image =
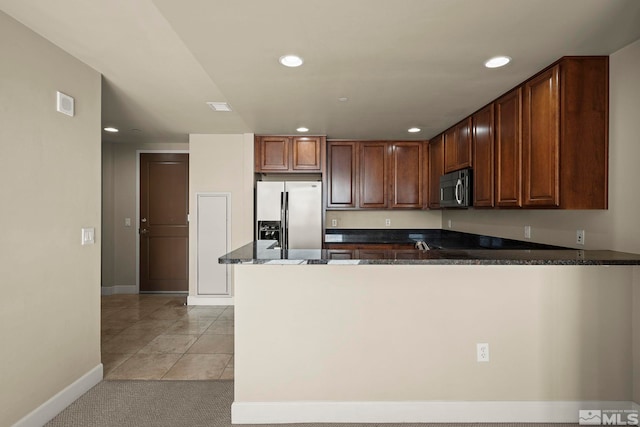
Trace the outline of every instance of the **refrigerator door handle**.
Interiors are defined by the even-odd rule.
[[[285,198],[285,192],[281,192],[280,218],[280,223],[279,244],[281,248],[285,248],[285,241],[286,225],[285,221],[286,221]]]
[[[289,192],[285,190],[284,195],[284,242],[283,247],[284,249],[288,249],[289,241]]]

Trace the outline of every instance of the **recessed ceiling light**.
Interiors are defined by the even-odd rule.
[[[347,102],[348,100],[348,98],[346,97],[341,97],[337,99],[341,102]]]
[[[105,131],[115,133],[119,131],[117,128],[111,127],[105,127],[104,129]]]
[[[490,68],[498,68],[506,65],[511,62],[511,58],[507,56],[497,56],[488,60],[484,63],[485,67]]]
[[[310,131],[309,130],[309,129],[305,127],[300,127],[296,129],[297,131],[302,133]]]
[[[211,107],[214,111],[221,112],[228,112],[232,111],[232,110],[229,104],[225,102],[207,102],[205,103]]]
[[[413,127],[408,129],[408,132],[412,133],[416,133],[421,131],[421,129],[416,127]]]
[[[304,62],[302,58],[296,55],[284,55],[279,58],[279,62],[283,65],[289,67],[297,67],[301,66]]]

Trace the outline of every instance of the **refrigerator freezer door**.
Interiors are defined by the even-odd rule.
[[[256,214],[256,221],[281,221],[281,194],[284,190],[285,184],[281,181],[267,182],[269,181],[257,181]]]
[[[286,182],[286,189],[288,196],[288,205],[289,209],[288,218],[288,249],[321,249],[322,245],[322,187],[321,182]]]

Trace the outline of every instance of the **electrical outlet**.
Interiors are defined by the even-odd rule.
[[[477,362],[489,362],[489,344],[487,343],[477,343]]]
[[[576,233],[576,244],[580,245],[584,245],[585,241],[585,230],[577,230]]]
[[[385,226],[389,227],[390,225],[391,227],[391,221],[388,217],[386,220],[385,218]]]
[[[531,238],[531,226],[527,225],[525,225],[524,228],[524,238],[529,239]]]
[[[337,219],[332,219],[331,222],[331,226],[333,227],[337,227],[337,221],[338,223]]]
[[[448,228],[451,229],[452,227],[452,221],[450,218],[448,221]]]

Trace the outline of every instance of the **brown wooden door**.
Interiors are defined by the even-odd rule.
[[[473,163],[474,167],[473,172],[473,207],[493,207],[494,203],[494,140],[493,136],[494,118],[494,106],[491,104],[474,114],[472,119],[473,133]]]
[[[496,207],[520,207],[522,203],[521,196],[521,154],[522,130],[521,126],[522,108],[522,93],[521,88],[517,88],[495,101],[495,189]]]
[[[420,141],[413,141],[409,142],[394,142],[392,148],[391,175],[392,197],[391,208],[422,208],[423,206],[423,154],[423,143]]]
[[[558,64],[525,83],[523,97],[523,175],[523,205],[529,207],[550,207],[559,206],[559,168],[560,126],[559,67]]]
[[[142,153],[140,157],[140,270],[140,292],[188,292],[188,243],[189,227],[187,219],[189,200],[188,184],[189,162],[188,154],[176,154],[164,153],[160,154]]]
[[[290,138],[288,137],[276,136],[262,136],[257,138],[256,142],[257,160],[256,169],[263,172],[274,171],[281,172],[289,170],[289,156]]]
[[[440,177],[443,173],[444,169],[444,136],[441,134],[429,141],[428,149],[429,165],[429,203],[428,205],[430,209],[436,209],[440,208]]]
[[[321,159],[322,137],[293,137],[292,142],[292,170],[297,171],[321,171]]]
[[[385,208],[389,207],[388,178],[389,145],[384,142],[358,142],[360,179],[359,186],[360,189],[359,208]]]
[[[328,143],[327,188],[328,186],[327,199],[327,208],[355,208],[357,204],[356,196],[357,192],[356,170],[357,166],[357,144],[354,142],[341,142],[337,141]]]

